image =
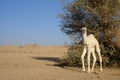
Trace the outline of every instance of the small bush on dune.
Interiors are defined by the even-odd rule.
[[[70,46],[70,47],[67,53],[68,54],[66,54],[61,62],[61,64],[65,66],[76,67],[80,67],[82,65],[81,61],[81,57],[82,49],[83,49],[82,45],[77,44]]]
[[[81,65],[81,58],[80,60],[82,50],[82,46],[80,45],[74,45],[70,47],[67,54],[64,59],[64,63],[65,62],[67,66],[76,67],[82,66]]]

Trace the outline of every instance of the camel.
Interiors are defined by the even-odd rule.
[[[84,27],[80,30],[82,30],[83,40],[84,47],[83,52],[81,56],[82,64],[82,70],[85,71],[84,56],[85,58],[86,52],[87,54],[87,59],[88,63],[87,61],[88,65],[88,72],[87,70],[88,73],[93,72],[96,61],[96,59],[95,50],[98,54],[100,63],[100,70],[102,73],[102,56],[101,56],[99,44],[97,40],[94,36],[93,34],[87,35],[87,29],[88,28]],[[93,58],[93,62],[92,69],[90,69],[90,57],[92,53]]]

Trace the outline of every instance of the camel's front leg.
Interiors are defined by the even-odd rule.
[[[91,52],[88,51],[87,59],[88,63],[88,73],[90,73],[90,60]]]
[[[82,70],[85,71],[85,69],[84,58],[87,52],[86,46],[84,46],[83,52],[81,56],[82,64]]]

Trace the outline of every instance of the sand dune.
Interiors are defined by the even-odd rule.
[[[67,51],[67,47],[63,46],[44,46],[33,44],[27,44],[29,45],[19,46],[10,45],[2,46],[0,48],[0,52],[13,53],[11,52],[24,53],[66,53]]]
[[[24,46],[1,46],[0,49],[0,80],[120,80],[120,69],[111,69],[107,68],[102,71],[104,72],[98,72],[98,69],[95,69],[96,72],[94,72],[90,74],[86,73],[87,72],[82,72],[81,68],[66,67],[62,67],[55,65],[59,63],[59,62],[66,53],[68,48],[63,46],[48,46],[30,45],[26,45]]]

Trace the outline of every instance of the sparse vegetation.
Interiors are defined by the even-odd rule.
[[[69,48],[68,52],[65,56],[63,60],[62,59],[60,64],[64,66],[79,67],[81,67],[82,66],[81,57],[82,52],[83,48],[84,47],[80,44],[75,44],[73,45]],[[119,47],[117,51],[113,50],[110,46],[110,48],[106,47],[103,46],[105,45],[101,45],[101,52],[103,60],[103,67],[116,67],[120,68],[120,59],[119,61],[120,57],[120,50]],[[96,68],[97,67],[99,66],[99,60],[98,59],[100,58],[97,58]],[[87,63],[86,60],[87,62],[87,57],[86,59],[87,55],[86,55],[85,63]],[[98,57],[97,53],[96,56]],[[86,64],[85,64],[86,66],[88,65]],[[92,60],[92,57],[91,58]]]

